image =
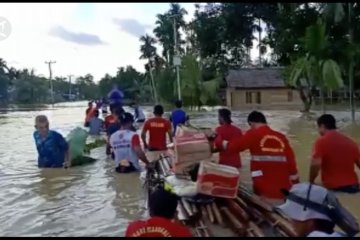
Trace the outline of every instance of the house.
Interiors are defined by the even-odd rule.
[[[277,108],[282,107],[286,108],[301,107],[302,103],[298,91],[287,86],[284,81],[282,74],[283,68],[246,68],[239,70],[230,70],[225,78],[227,86],[226,91],[226,105],[233,109],[237,109],[245,107],[250,107],[269,108],[273,107]]]

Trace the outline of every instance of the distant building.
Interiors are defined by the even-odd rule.
[[[238,109],[244,107],[258,107],[269,108],[274,107],[279,108],[283,107],[285,108],[302,106],[302,103],[298,91],[287,86],[286,85],[283,78],[282,73],[283,68],[245,68],[240,70],[230,70],[225,78],[227,86],[226,91],[226,105],[233,109]]]

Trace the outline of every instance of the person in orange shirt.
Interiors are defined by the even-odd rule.
[[[240,152],[248,149],[251,154],[251,161],[250,168],[253,181],[253,187],[254,193],[260,196],[271,199],[284,199],[281,189],[289,190],[292,185],[299,182],[299,178],[294,153],[286,137],[282,133],[272,130],[267,124],[266,118],[261,112],[253,111],[248,116],[247,120],[251,129],[246,132],[243,136],[229,141],[225,141],[219,138],[215,139],[215,144],[230,152]]]
[[[216,128],[215,133],[216,131],[216,138],[219,137],[224,140],[229,141],[238,138],[242,136],[242,132],[241,129],[233,125],[232,124],[231,115],[231,111],[227,109],[223,108],[218,110],[218,117],[220,126]],[[221,149],[214,149],[214,151],[219,151],[219,163],[237,168],[241,168],[241,161],[240,154],[237,152],[229,152],[229,150],[224,150],[220,148]]]
[[[89,123],[90,119],[94,116],[92,115],[91,115],[93,111],[93,103],[91,100],[88,104],[88,108],[86,109],[85,116],[85,120],[84,125],[85,127],[89,127]]]
[[[327,188],[336,191],[351,193],[356,193],[360,191],[358,177],[355,171],[355,164],[360,170],[360,154],[358,144],[351,139],[337,131],[336,122],[335,118],[329,114],[324,114],[318,118],[317,123],[320,136],[316,141],[314,145],[310,170],[310,182],[313,183],[321,171],[322,184]]]
[[[129,224],[125,233],[125,237],[193,237],[189,229],[183,225],[175,221],[174,220],[178,203],[178,199],[177,195],[163,189],[163,188],[159,188],[149,195],[149,202],[150,218],[146,220],[141,220],[135,221]]]
[[[166,136],[167,134],[171,143],[173,140],[172,138],[171,125],[170,121],[163,118],[162,116],[164,112],[163,107],[160,105],[155,105],[153,114],[154,113],[155,117],[149,119],[145,122],[141,135],[142,140],[145,148],[146,148],[150,151],[158,151],[167,150],[167,147]],[[147,143],[146,139],[146,135],[148,131],[149,133],[149,143]]]

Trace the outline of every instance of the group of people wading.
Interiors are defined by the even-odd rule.
[[[307,182],[300,183],[295,154],[286,136],[270,127],[263,113],[256,111],[251,112],[246,119],[250,129],[244,132],[232,123],[230,110],[223,108],[218,111],[219,124],[214,133],[207,135],[214,152],[219,152],[219,163],[240,169],[242,165],[239,153],[248,149],[251,155],[250,168],[254,193],[266,199],[280,200],[284,203],[275,208],[290,217],[299,236],[344,236],[345,233],[335,232],[334,227],[340,220],[327,208],[329,200],[334,192],[358,193],[360,191],[358,177],[355,171],[355,167],[360,168],[360,153],[357,143],[337,130],[335,118],[329,114],[324,114],[317,119],[317,125],[320,136],[314,144],[311,159],[310,174]],[[167,150],[167,142],[172,142],[177,126],[189,120],[187,115],[182,108],[181,101],[176,101],[176,108],[169,119],[163,118],[164,110],[161,105],[154,106],[153,111],[154,117],[145,120],[145,116],[141,110],[135,110],[136,118],[131,113],[125,112],[120,103],[110,103],[111,114],[105,118],[103,125],[108,137],[108,144],[106,148],[106,153],[113,156],[115,163],[115,170],[120,173],[125,173],[144,170],[138,160],[143,162],[146,167],[149,163],[144,151],[158,151]],[[163,236],[182,237],[191,236],[191,232],[182,225],[174,221],[178,197],[165,189],[158,189],[149,197],[150,205],[150,219],[130,223],[125,236],[150,236],[159,237]],[[36,129],[34,136],[39,155],[38,162],[38,167],[52,167],[71,166],[67,143],[60,134],[49,129],[49,122],[45,116],[37,116],[35,122]],[[140,137],[136,132],[133,124],[137,119],[141,122],[145,121]],[[330,206],[337,209],[343,209],[337,201]],[[321,185],[315,185],[315,180],[321,174]],[[350,215],[343,212],[340,218],[348,218],[352,220]],[[144,142],[142,148],[140,139]]]

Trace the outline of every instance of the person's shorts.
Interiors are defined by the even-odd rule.
[[[165,151],[168,149],[163,149],[151,148],[152,147],[148,148],[148,151]]]
[[[144,123],[145,121],[145,119],[140,119],[135,121],[138,123]]]
[[[135,167],[131,164],[133,163],[130,163],[130,166],[120,166],[116,167],[115,171],[119,173],[128,173],[137,171]]]

